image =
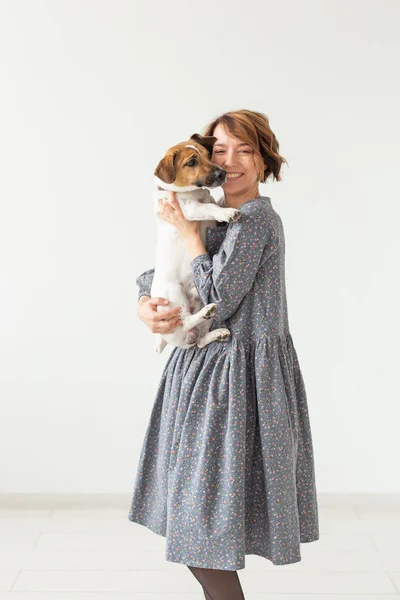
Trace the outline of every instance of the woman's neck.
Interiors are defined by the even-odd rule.
[[[252,200],[260,195],[258,185],[252,190],[248,191],[239,195],[235,194],[224,193],[224,206],[228,208],[234,208],[238,209],[243,204],[249,200]]]

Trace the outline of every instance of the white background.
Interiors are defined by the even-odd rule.
[[[0,1],[0,201],[0,373],[0,492],[131,492],[139,455],[161,372],[171,349],[156,357],[153,336],[136,315],[136,276],[154,265],[155,224],[152,210],[153,170],[169,146],[188,138],[222,112],[244,108],[265,112],[289,166],[282,169],[283,182],[261,185],[260,193],[269,197],[284,223],[286,240],[286,276],[290,327],[306,384],[313,435],[318,492],[400,492],[399,441],[399,239],[400,86],[398,77],[400,4],[397,0],[240,2],[131,2],[119,0]]]

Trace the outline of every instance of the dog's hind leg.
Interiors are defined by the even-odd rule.
[[[200,336],[199,330],[197,328],[193,328],[188,331],[186,337],[186,343],[190,344],[194,344],[199,338]]]
[[[186,331],[192,329],[206,320],[211,319],[215,316],[217,306],[214,302],[204,306],[204,307],[195,314],[191,315],[181,316],[182,320],[182,328]]]
[[[231,334],[229,330],[225,328],[219,328],[214,330],[210,331],[205,334],[198,340],[197,345],[200,349],[213,341],[224,341],[229,338]]]
[[[161,335],[157,335],[157,338],[155,346],[155,350],[157,354],[161,354],[164,349],[167,345],[167,343]]]

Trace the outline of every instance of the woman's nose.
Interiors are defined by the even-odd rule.
[[[231,167],[235,165],[237,161],[235,157],[235,155],[233,151],[227,151],[224,157],[224,165],[228,166],[226,167]]]

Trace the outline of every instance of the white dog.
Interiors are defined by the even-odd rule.
[[[240,218],[240,211],[233,208],[225,208],[218,205],[207,188],[215,188],[226,182],[226,172],[217,165],[210,161],[212,147],[217,138],[210,136],[204,137],[196,133],[189,140],[178,144],[169,149],[155,170],[154,208],[157,221],[157,234],[156,257],[153,282],[151,288],[151,297],[166,297],[171,303],[166,307],[158,305],[158,310],[167,310],[178,306],[182,307],[181,318],[183,324],[170,334],[157,334],[156,351],[159,355],[167,344],[184,348],[189,348],[196,345],[200,348],[215,340],[226,340],[231,334],[225,327],[209,331],[217,305],[213,303],[203,306],[193,280],[190,257],[184,240],[175,227],[160,216],[159,207],[159,199],[169,200],[169,191],[175,191],[177,200],[186,219],[200,221],[200,234],[204,244],[206,237],[206,227],[215,225],[217,221],[231,222]]]

